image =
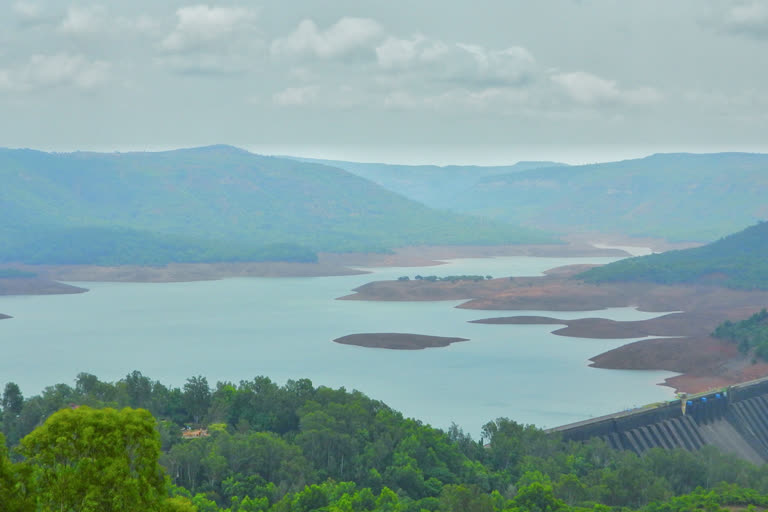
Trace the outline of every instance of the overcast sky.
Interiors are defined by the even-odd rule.
[[[86,2],[59,0],[0,0],[0,146],[61,150],[140,150],[227,143],[265,153],[412,163],[508,163],[536,157],[582,163],[666,151],[768,150],[768,0],[723,1],[529,0],[306,0],[199,3],[147,0]]]

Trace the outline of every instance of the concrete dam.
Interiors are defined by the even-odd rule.
[[[707,444],[756,464],[768,463],[768,378],[733,386],[723,390],[687,397],[661,404],[591,419],[550,429],[547,431],[560,433],[565,440],[582,441],[597,437],[602,439],[615,449],[633,451],[639,455],[652,448],[697,450]]]

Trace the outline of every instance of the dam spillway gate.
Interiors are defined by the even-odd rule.
[[[704,446],[710,445],[756,464],[768,463],[768,378],[734,386],[724,390],[687,397],[654,406],[612,414],[550,429],[547,431],[560,433],[565,440],[584,441],[597,437],[603,440],[614,449],[627,450],[640,454],[652,448],[697,450]]]

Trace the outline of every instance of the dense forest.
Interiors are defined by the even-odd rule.
[[[279,385],[265,376],[237,383],[220,382],[211,388],[203,376],[190,377],[182,388],[168,387],[135,371],[115,383],[103,382],[93,375],[80,373],[73,386],[59,384],[46,388],[40,395],[25,398],[17,385],[6,383],[2,398],[2,430],[10,451],[0,442],[0,499],[5,511],[63,510],[100,511],[112,510],[330,512],[394,511],[497,512],[631,509],[657,512],[699,510],[717,511],[724,507],[768,506],[768,471],[707,447],[698,452],[651,450],[641,457],[632,453],[614,451],[601,441],[568,444],[553,434],[502,417],[486,424],[478,441],[454,425],[445,432],[405,417],[382,403],[355,391],[317,387],[304,378]]]
[[[738,344],[739,352],[746,353],[753,351],[755,355],[765,360],[768,360],[768,312],[765,308],[759,312],[754,314],[749,318],[738,322],[726,321],[718,326],[712,336],[722,339],[728,340]]]
[[[768,289],[768,261],[765,257],[768,252],[768,222],[761,222],[737,233],[729,235],[717,241],[700,247],[626,259],[588,270],[576,277],[592,283],[623,281],[644,281],[664,284],[695,283],[720,285],[740,289]]]
[[[48,263],[159,264],[171,261],[181,262],[262,260],[313,261],[316,252],[385,251],[401,246],[455,244],[557,243],[557,238],[540,232],[490,220],[431,209],[338,168],[284,158],[264,157],[226,145],[153,153],[50,153],[0,148],[0,214],[4,221],[0,229],[0,262]]]

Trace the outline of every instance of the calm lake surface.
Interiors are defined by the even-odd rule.
[[[633,340],[597,340],[561,337],[550,333],[558,326],[469,324],[468,320],[517,314],[575,318],[591,316],[623,320],[638,320],[659,316],[624,307],[591,313],[478,311],[453,308],[462,301],[416,302],[374,302],[333,300],[368,282],[401,276],[479,274],[497,277],[538,275],[544,270],[571,263],[607,263],[617,258],[552,258],[508,257],[485,259],[460,259],[435,267],[369,269],[372,275],[310,278],[241,278],[216,281],[165,284],[81,283],[92,291],[77,295],[0,297],[0,311],[15,318],[0,321],[0,385],[14,380],[27,396],[41,392],[43,387],[61,382],[72,383],[79,372],[91,372],[103,380],[118,380],[135,369],[168,385],[181,386],[190,375],[205,375],[212,385],[218,380],[237,381],[264,374],[281,384],[287,379],[310,378],[314,384],[357,389],[427,423],[444,428],[455,422],[478,439],[482,424],[501,416],[546,428],[674,397],[671,389],[655,385],[674,373],[659,371],[602,370],[588,367],[588,358]],[[340,336],[363,332],[397,332],[463,337],[472,340],[447,347],[417,351],[397,351],[340,345],[330,341]]]

